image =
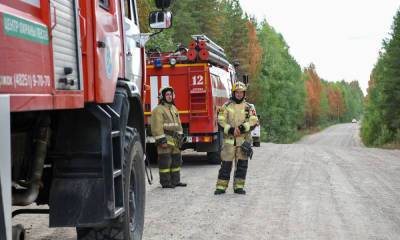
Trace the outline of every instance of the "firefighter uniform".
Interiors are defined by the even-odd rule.
[[[163,188],[172,188],[178,186],[186,186],[186,184],[180,182],[180,171],[182,162],[180,149],[179,148],[179,140],[183,135],[182,125],[181,124],[178,111],[173,102],[167,102],[165,99],[165,93],[170,90],[173,95],[173,90],[170,86],[165,88],[161,89],[160,98],[161,98],[160,103],[152,112],[151,121],[151,132],[156,141],[158,154],[158,160],[160,183]],[[166,148],[161,146],[167,144]]]
[[[223,128],[224,134],[224,141],[221,153],[221,166],[219,171],[215,194],[225,193],[229,183],[232,166],[235,166],[234,180],[233,187],[235,193],[245,194],[244,188],[248,164],[249,155],[245,154],[241,147],[243,143],[247,142],[249,146],[252,142],[251,132],[258,123],[258,119],[253,105],[248,103],[244,99],[244,97],[240,100],[235,99],[234,94],[235,91],[246,91],[246,87],[243,83],[239,82],[232,87],[232,98],[222,106],[218,114],[218,123]],[[235,137],[234,132],[235,127],[240,129],[240,135]]]

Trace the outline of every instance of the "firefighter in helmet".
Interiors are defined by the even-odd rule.
[[[151,124],[151,131],[156,141],[158,156],[158,160],[160,183],[163,188],[186,187],[186,184],[180,181],[180,171],[182,162],[180,148],[184,139],[182,127],[177,109],[174,104],[174,97],[175,97],[173,88],[168,86],[161,89],[160,92],[160,101],[157,107],[152,111]]]
[[[245,84],[241,82],[236,82],[232,88],[232,96],[221,108],[218,114],[218,123],[223,128],[224,134],[224,141],[221,153],[221,165],[218,176],[215,193],[216,195],[225,193],[229,183],[232,166],[235,166],[234,180],[233,184],[234,192],[238,194],[243,194],[247,193],[244,189],[245,182],[248,165],[248,159],[252,157],[251,141],[252,143],[251,131],[258,123],[258,119],[253,105],[246,102],[245,99],[245,94],[247,89]]]

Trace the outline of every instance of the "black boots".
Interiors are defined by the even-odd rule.
[[[246,191],[244,189],[240,188],[236,189],[234,189],[234,193],[238,194],[242,194],[242,195],[246,194]]]
[[[246,191],[244,189],[238,188],[240,189],[236,189],[235,188],[234,193],[244,195],[246,194]],[[221,189],[216,189],[214,192],[215,195],[218,195],[226,193],[226,191]]]
[[[222,189],[216,189],[214,193],[216,195],[224,194],[226,191]]]
[[[162,188],[170,188],[181,187],[185,187],[188,185],[185,183],[180,182],[176,184],[170,184],[162,185]]]
[[[185,183],[180,182],[176,184],[175,183],[175,187],[185,187],[188,185]]]

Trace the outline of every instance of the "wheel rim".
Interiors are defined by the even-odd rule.
[[[135,182],[135,172],[133,167],[132,169],[130,177],[129,195],[129,229],[132,234],[136,229],[135,223],[136,203],[136,194],[137,190]]]

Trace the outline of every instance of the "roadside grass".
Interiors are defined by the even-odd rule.
[[[400,130],[399,128],[395,134],[391,134],[387,128],[383,127],[380,132],[376,139],[373,143],[368,143],[362,138],[364,145],[368,147],[378,148],[394,150],[395,149],[400,149]]]
[[[386,149],[394,150],[395,149],[400,149],[400,144],[398,141],[397,143],[395,142],[391,143],[388,143],[381,146],[381,148]]]
[[[367,145],[365,144],[366,147],[373,148],[378,148],[392,150],[400,150],[400,143],[398,142],[388,142],[390,143],[386,143],[381,145]]]

